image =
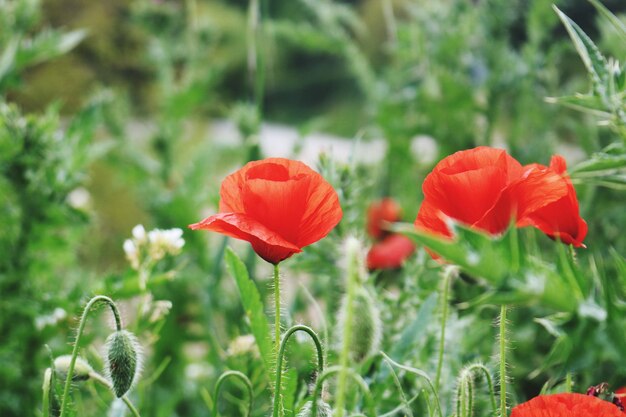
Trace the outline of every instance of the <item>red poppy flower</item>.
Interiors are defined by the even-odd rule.
[[[536,397],[528,401],[513,408],[511,417],[624,417],[619,408],[610,402],[604,401],[596,397],[573,393],[563,393],[561,394],[545,395]]]
[[[554,181],[561,189],[565,189],[565,193],[553,201],[543,201],[544,204],[538,204],[534,207],[519,213],[517,227],[533,226],[539,229],[551,237],[560,240],[565,243],[579,247],[584,246],[583,241],[587,233],[587,223],[579,216],[579,206],[575,190],[566,172],[566,163],[563,157],[556,155],[552,157],[549,168],[538,164],[530,165],[526,167],[528,177],[535,176],[541,178],[541,183],[534,186],[540,190],[550,186],[545,182]],[[542,196],[537,196],[539,200]]]
[[[330,184],[320,175],[301,162],[280,158],[270,158],[265,160],[250,162],[241,169],[226,177],[221,186],[220,212],[188,227],[195,229],[201,229],[213,231],[250,242],[256,253],[268,262],[276,264],[296,253],[301,252],[301,248],[322,239],[338,224],[342,217],[342,213],[337,194]]]
[[[379,239],[385,236],[386,232],[383,228],[385,222],[393,223],[400,220],[401,213],[401,209],[398,203],[392,198],[387,197],[371,204],[367,211],[367,231],[370,236],[375,239]]]
[[[400,268],[406,259],[407,259],[415,252],[415,246],[409,238],[403,235],[397,234],[391,234],[373,245],[368,252],[366,260],[367,266],[369,270],[390,269]]]
[[[458,152],[440,161],[423,182],[424,200],[415,221],[415,226],[446,237],[453,236],[444,219],[450,218],[493,235],[502,233],[516,217],[516,227],[532,226],[537,227],[549,236],[580,247],[587,231],[586,223],[580,218],[576,194],[571,182],[565,173],[565,163],[562,157],[554,155],[550,167],[534,164],[523,167],[503,150],[483,147]]]

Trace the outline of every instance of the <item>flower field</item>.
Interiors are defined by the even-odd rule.
[[[0,0],[0,305],[0,416],[287,417],[617,417],[626,415],[626,239],[626,71],[626,6],[619,1],[427,0],[145,0],[94,2],[55,0]]]

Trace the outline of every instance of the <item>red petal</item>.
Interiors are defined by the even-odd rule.
[[[570,180],[565,173],[566,165],[563,158],[557,155],[553,157],[549,168],[538,165],[532,167],[527,178],[520,183],[519,198],[524,204],[520,204],[519,216],[517,224],[518,227],[533,226],[539,229],[550,237],[560,240],[567,244],[571,244],[577,247],[584,246],[583,241],[587,233],[587,223],[579,216],[579,206],[575,190]]]
[[[219,213],[205,219],[198,223],[188,226],[194,230],[208,230],[224,234],[231,237],[247,241],[251,243],[253,248],[257,254],[270,263],[276,264],[292,255],[302,251],[297,246],[283,239],[283,238],[254,219],[244,214],[238,213]]]
[[[620,409],[610,402],[604,401],[596,397],[573,393],[561,393],[563,394],[544,395],[536,397],[528,401],[513,408],[511,417],[624,417]]]
[[[366,225],[368,234],[375,239],[381,238],[385,235],[386,231],[382,229],[383,223],[386,222],[392,223],[400,220],[401,213],[401,209],[397,202],[393,198],[386,197],[381,200],[373,202],[368,208],[367,213],[367,225]]]
[[[442,160],[426,178],[423,185],[425,200],[453,219],[469,225],[474,225],[492,233],[498,233],[505,229],[508,224],[511,214],[509,205],[501,205],[498,221],[492,224],[486,215],[496,207],[502,194],[511,183],[523,175],[523,169],[520,164],[503,150],[483,147],[479,147],[471,150],[458,152]],[[504,227],[499,225],[503,223]]]
[[[415,246],[409,238],[403,235],[397,234],[392,234],[381,241],[374,244],[369,251],[367,255],[367,267],[372,270],[379,269],[395,269],[401,267],[404,262],[415,252]]]

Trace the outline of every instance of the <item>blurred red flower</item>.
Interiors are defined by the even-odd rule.
[[[371,270],[388,269],[393,269],[400,268],[406,259],[410,257],[415,250],[415,244],[407,237],[400,234],[392,234],[379,241],[374,243],[368,252],[366,260],[367,268]]]
[[[395,200],[389,197],[386,197],[378,201],[372,203],[367,210],[367,231],[370,236],[375,239],[382,239],[387,233],[383,228],[385,222],[393,223],[399,221],[401,217],[401,208]]]
[[[213,231],[250,242],[254,250],[260,257],[273,264],[277,264],[295,253],[301,252],[301,248],[322,239],[338,224],[342,217],[342,213],[337,194],[330,184],[320,175],[301,162],[282,158],[269,158],[264,160],[251,162],[224,179],[220,192],[220,212],[190,226],[191,230],[201,229]]]
[[[623,417],[623,413],[618,407],[611,403],[600,399],[596,397],[573,393],[561,393],[563,394],[544,395],[536,397],[528,401],[513,408],[511,417]]]
[[[587,230],[586,224],[579,215],[579,209],[575,191],[571,182],[565,173],[565,163],[562,157],[554,155],[550,167],[535,164],[523,166],[503,150],[486,147],[480,147],[469,150],[461,151],[447,157],[438,163],[423,183],[424,200],[415,221],[415,226],[446,237],[453,236],[445,220],[450,218],[493,235],[503,233],[515,217],[517,227],[534,226],[553,238],[557,238],[566,243],[581,246]]]

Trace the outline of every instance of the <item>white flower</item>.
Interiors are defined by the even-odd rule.
[[[67,203],[73,208],[79,210],[86,210],[90,207],[91,201],[91,196],[88,190],[82,187],[80,187],[73,190],[68,194],[67,199]]]
[[[135,242],[139,244],[147,242],[146,241],[146,232],[144,226],[140,224],[137,224],[132,230],[132,235]]]
[[[137,246],[134,241],[130,239],[126,239],[123,244],[123,249],[126,255],[126,257],[130,263],[133,269],[138,269],[140,262],[139,255],[139,251]]]
[[[151,258],[154,260],[162,259],[166,254],[177,255],[181,250],[185,243],[184,239],[182,237],[183,231],[178,228],[164,230],[156,229],[148,232],[148,239],[150,246],[149,250]]]

